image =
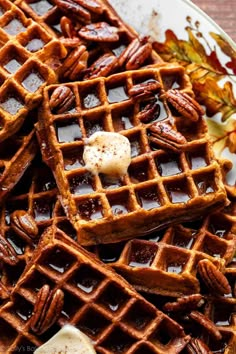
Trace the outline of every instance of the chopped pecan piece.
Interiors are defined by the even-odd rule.
[[[94,0],[54,0],[55,4],[57,5],[59,9],[64,12],[70,16],[72,16],[82,23],[87,23],[85,24],[91,23],[91,13],[95,13],[100,14],[104,11],[98,2]]]
[[[143,65],[145,61],[150,55],[152,51],[152,46],[150,42],[149,41],[149,37],[145,36],[142,37],[136,38],[135,38],[121,54],[119,58],[119,64],[122,68],[125,65],[126,70],[134,70],[139,68]]]
[[[63,16],[60,21],[60,25],[63,36],[67,38],[71,38],[76,37],[77,34],[72,23],[72,21],[68,18],[69,17]]]
[[[89,79],[103,76],[104,77],[110,75],[117,65],[118,60],[117,59],[113,54],[106,53],[93,63],[88,69],[84,70],[84,79]]]
[[[217,269],[215,265],[210,261],[206,259],[204,259],[198,262],[198,271],[202,279],[208,288],[212,293],[216,293],[222,295],[228,294],[231,292],[231,288],[229,283],[227,279],[221,271]]]
[[[64,294],[62,290],[58,289],[55,291],[51,291],[49,285],[45,284],[40,290],[37,295],[37,299],[34,308],[33,314],[31,318],[30,324],[32,331],[39,335],[43,333],[53,325],[57,320],[60,315],[62,309],[64,304]]]
[[[1,236],[0,237],[0,260],[2,260],[6,263],[10,265],[14,265],[18,263],[18,258],[16,253],[14,249],[8,241]]]
[[[153,79],[154,80],[149,80],[146,82],[135,85],[131,88],[130,88],[128,92],[129,96],[135,99],[136,100],[142,98],[149,97],[153,98],[160,87],[160,83],[157,81]]]
[[[92,24],[91,24],[84,26],[79,30],[78,35],[82,38],[89,41],[102,42],[116,42],[120,39],[119,38],[118,28],[109,25],[108,23],[104,22],[100,22]]]
[[[192,121],[198,121],[201,116],[203,116],[204,112],[203,108],[202,108],[198,102],[187,94],[179,91],[180,90],[174,89],[170,89],[172,90],[167,91],[165,95],[168,102],[184,117]]]
[[[186,312],[191,311],[202,306],[204,304],[204,300],[202,295],[200,294],[192,294],[194,295],[183,296],[179,298],[174,302],[168,302],[164,305],[163,309],[169,312],[175,312],[184,311]]]
[[[34,239],[38,236],[38,228],[34,218],[27,212],[23,210],[17,210],[12,213],[10,218],[11,220],[11,226],[16,233],[23,239],[27,242],[31,244]]]
[[[192,311],[189,315],[190,318],[202,326],[207,332],[210,336],[217,340],[219,340],[223,337],[222,336],[216,325],[207,317],[203,314],[197,311]]]
[[[71,108],[74,101],[75,101],[75,97],[72,91],[69,87],[65,86],[58,86],[53,92],[50,98],[49,104],[52,111],[58,114],[63,113],[67,111]]]
[[[80,45],[80,46],[72,51],[68,56],[64,62],[61,68],[60,72],[60,76],[62,76],[62,77],[70,80],[73,81],[79,78],[80,73],[85,69],[87,68],[88,53],[85,46],[84,45]]]
[[[156,101],[156,99],[152,99],[147,101],[145,107],[139,112],[137,116],[139,120],[143,123],[149,123],[154,120],[155,120],[159,117],[160,113],[160,106]]]
[[[201,341],[201,340],[196,338],[192,338],[188,344],[187,343],[186,349],[189,354],[212,354],[212,351],[208,348],[206,344]]]

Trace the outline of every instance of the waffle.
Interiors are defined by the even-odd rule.
[[[0,141],[4,140],[8,137],[13,135],[21,126],[27,113],[37,105],[42,97],[41,93],[44,86],[57,81],[56,68],[60,59],[66,55],[66,50],[60,41],[51,36],[39,25],[32,20],[27,18],[19,8],[7,0],[0,0],[0,44],[1,42],[0,51],[0,98],[0,124],[1,128],[0,135]]]
[[[142,36],[138,36],[134,29],[126,25],[107,1],[101,0],[92,1],[95,7],[92,11],[92,2],[86,8],[86,3],[82,1],[84,8],[90,18],[86,23],[86,16],[79,16],[76,11],[77,5],[81,10],[80,2],[73,1],[67,2],[68,6],[72,6],[69,11],[66,11],[66,1],[54,0],[50,1],[41,0],[32,2],[27,0],[16,0],[15,2],[24,12],[47,30],[50,34],[60,38],[69,50],[69,54],[62,67],[60,73],[60,77],[62,81],[77,80],[84,78],[92,78],[100,76],[107,76],[112,73],[129,69],[137,69],[144,65],[149,65],[162,62],[160,56],[154,51],[148,37]],[[118,36],[117,40],[107,41],[104,37],[104,41],[90,40],[85,36],[80,34],[83,27],[89,24],[102,23],[106,23],[110,26],[117,29]]]
[[[64,233],[55,227],[46,230],[42,237],[39,245],[25,271],[15,287],[10,302],[0,308],[0,318],[1,328],[4,328],[4,336],[0,340],[1,346],[5,353],[11,353],[16,348],[23,348],[27,346],[34,348],[46,341],[66,323],[70,323],[80,329],[92,339],[97,353],[161,353],[179,353],[186,345],[189,339],[185,335],[180,326],[150,304],[141,296],[123,279],[74,242]],[[55,310],[59,316],[51,312],[52,321],[50,327],[44,326],[37,327],[37,320],[38,306],[35,301],[40,297],[39,290],[43,289],[58,294],[60,300]],[[61,297],[64,293],[64,303]]]
[[[27,117],[25,121],[20,130],[16,134],[2,142],[0,146],[0,200],[2,205],[4,201],[13,188],[18,182],[29,166],[31,162],[34,158],[38,150],[37,140],[35,136],[35,130],[33,124],[37,115],[33,110]]]
[[[192,94],[191,86],[181,65],[163,64],[153,68],[131,71],[93,80],[48,86],[44,91],[42,110],[39,115],[38,135],[44,160],[53,171],[60,193],[62,203],[67,215],[78,232],[78,242],[85,246],[100,243],[112,243],[150,232],[170,224],[196,218],[201,215],[224,205],[226,197],[219,164],[215,160],[206,130],[204,118],[194,122],[179,115],[167,102],[166,95],[174,86],[179,88],[173,91],[181,95]],[[128,137],[131,147],[131,162],[127,176],[111,181],[104,175],[93,176],[85,169],[83,160],[84,138],[89,137],[96,131],[116,132]],[[153,133],[154,128],[169,126],[171,132],[157,134]],[[128,95],[141,89],[142,93],[148,93],[148,97],[141,95],[138,99]],[[144,91],[148,84],[162,87],[157,91]],[[57,101],[58,92],[62,93]]]
[[[0,211],[0,224],[1,234],[0,241],[8,251],[8,257],[3,257],[2,250],[0,252],[1,260],[2,264],[1,269],[1,284],[8,292],[0,292],[0,299],[3,300],[6,298],[6,293],[9,295],[18,279],[21,275],[26,265],[30,259],[33,251],[37,245],[40,236],[47,227],[53,223],[62,229],[70,232],[75,238],[75,232],[64,214],[59,202],[57,200],[57,191],[54,180],[49,169],[40,161],[40,157],[37,155],[33,162],[3,205]],[[35,222],[38,232],[31,234],[31,237],[27,237],[14,227],[12,216],[24,212],[33,219],[33,223]],[[28,235],[30,230],[25,230]],[[21,231],[25,231],[23,226]]]
[[[209,290],[205,288],[203,283],[201,283],[201,294],[197,294],[191,295],[192,299],[191,301],[189,295],[181,298],[169,297],[150,294],[145,296],[148,300],[184,327],[184,329],[191,337],[191,341],[183,351],[183,354],[198,352],[190,350],[192,342],[193,347],[196,350],[198,340],[200,340],[201,345],[205,345],[203,353],[226,354],[234,354],[236,350],[236,295],[235,290],[236,276],[235,258],[227,267],[225,270],[225,275],[230,285],[230,293],[224,296],[217,294],[213,291],[209,292]],[[197,320],[199,313],[204,315],[209,327],[207,327]],[[195,311],[193,317],[190,315],[191,311]],[[197,300],[194,305],[193,297]],[[176,304],[183,302],[181,306]]]
[[[154,232],[142,239],[135,239],[118,244],[104,245],[97,246],[94,251],[101,260],[106,263],[110,263],[118,273],[122,274],[137,290],[169,296],[178,296],[199,293],[200,289],[200,284],[197,275],[197,268],[198,262],[202,259],[208,259],[221,269],[224,269],[227,264],[232,261],[235,253],[236,245],[236,218],[232,215],[233,201],[226,211],[214,213],[195,222],[191,222],[184,224],[179,224],[162,231]]]

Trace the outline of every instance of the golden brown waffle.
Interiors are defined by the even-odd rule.
[[[101,0],[93,1],[86,5],[86,1],[74,1],[54,0],[50,1],[41,0],[37,1],[21,0],[14,1],[24,12],[47,30],[51,34],[60,38],[69,50],[69,54],[60,71],[60,76],[62,81],[73,80],[78,80],[83,77],[88,78],[102,76],[107,76],[115,72],[131,69],[137,69],[144,65],[152,64],[162,62],[162,60],[157,53],[153,50],[148,38],[144,36],[138,36],[134,29],[126,25],[107,1]],[[99,40],[95,39],[91,39],[80,33],[88,25],[95,24],[103,22],[116,29],[117,40],[107,40],[105,30],[102,35],[104,38]],[[83,11],[83,16],[78,12],[82,10],[88,15],[86,16]],[[66,5],[71,6],[69,11]]]
[[[36,112],[31,112],[26,119],[22,127],[17,133],[0,144],[0,203],[2,204],[7,196],[23,175],[38,151],[38,147],[37,140],[35,136],[35,129],[33,128],[34,118],[36,118]]]
[[[10,302],[0,308],[0,328],[4,330],[4,336],[0,340],[1,347],[5,353],[10,353],[14,348],[35,347],[46,341],[66,323],[73,324],[91,338],[97,353],[156,353],[163,354],[167,352],[172,353],[179,353],[186,346],[188,339],[180,326],[146,301],[122,278],[87,252],[60,230],[54,227],[46,230],[32,259],[13,291]],[[39,306],[47,304],[41,302],[35,305],[42,289],[58,296],[58,308],[53,309],[57,312],[47,312],[50,324],[49,328],[45,325],[38,325],[37,317],[39,313]],[[49,306],[50,300],[47,296],[46,301]],[[45,320],[41,318],[43,324]],[[62,298],[64,293],[64,302]]]
[[[106,263],[111,263],[115,270],[121,274],[138,290],[169,296],[178,296],[197,293],[200,291],[200,284],[197,275],[197,270],[198,262],[202,259],[209,259],[219,267],[223,269],[234,257],[236,246],[236,217],[231,214],[229,206],[225,211],[214,213],[196,222],[176,225],[161,232],[155,232],[151,234],[144,239],[135,239],[125,243],[97,246],[96,253],[100,259]]]
[[[0,135],[0,141],[4,140],[15,133],[21,126],[27,113],[38,104],[41,98],[42,88],[48,84],[53,83],[57,81],[56,68],[60,59],[66,55],[66,50],[60,41],[50,35],[39,25],[32,20],[25,17],[22,11],[8,0],[1,0],[0,3],[0,59],[0,123],[1,128]]]
[[[62,203],[67,215],[77,230],[79,243],[87,245],[116,242],[146,233],[173,223],[195,219],[201,215],[224,205],[226,197],[219,165],[214,156],[206,129],[206,122],[201,116],[197,122],[178,114],[167,102],[166,96],[175,87],[179,95],[192,94],[191,86],[182,67],[178,65],[163,64],[154,68],[126,72],[103,78],[60,85],[51,85],[45,89],[42,110],[39,115],[39,138],[45,161],[53,171],[61,196]],[[111,181],[103,175],[93,176],[83,167],[84,138],[91,136],[96,131],[117,132],[127,137],[131,143],[132,159],[127,175],[123,178]],[[159,81],[161,88],[154,91],[144,91],[149,84],[158,86]],[[140,89],[146,94],[137,99],[130,94]],[[54,99],[58,92],[63,92],[58,101]],[[166,125],[170,131],[165,131]],[[159,128],[159,133],[153,130]]]
[[[144,295],[148,300],[159,308],[184,327],[186,333],[191,334],[191,341],[183,351],[183,354],[198,353],[197,348],[200,350],[200,346],[206,350],[201,353],[228,354],[235,354],[236,346],[236,285],[236,265],[235,260],[226,267],[224,275],[230,286],[230,290],[229,294],[223,296],[218,293],[217,288],[209,291],[201,280],[201,293],[178,298],[154,295]]]
[[[0,251],[1,265],[1,284],[7,288],[9,294],[23,271],[31,256],[33,251],[37,245],[40,236],[45,229],[53,223],[62,229],[67,231],[69,230],[71,235],[75,234],[69,222],[65,216],[59,202],[57,200],[57,191],[54,179],[49,169],[37,157],[33,162],[30,167],[10,195],[2,207],[0,213],[0,227],[1,231],[0,242],[5,248],[7,255],[5,255],[2,249]],[[32,233],[32,227],[28,230],[27,225],[30,222],[35,223],[38,231]],[[5,293],[0,291],[0,298],[5,299]],[[24,220],[29,221],[25,226]]]

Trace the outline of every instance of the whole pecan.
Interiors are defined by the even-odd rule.
[[[121,54],[119,57],[119,61],[118,62],[121,67],[125,66],[126,70],[134,70],[139,68],[143,65],[145,61],[150,55],[152,51],[152,46],[150,42],[149,41],[149,37],[145,36],[139,37],[140,38],[135,38],[127,47]]]
[[[10,215],[11,225],[12,229],[23,239],[27,242],[31,244],[34,239],[38,236],[38,227],[36,223],[34,218],[27,212],[24,210],[16,210]]]
[[[186,312],[191,311],[202,306],[204,304],[204,300],[202,295],[200,294],[193,294],[191,295],[183,296],[179,298],[174,302],[168,302],[164,305],[163,309],[169,312],[175,312],[184,311]]]
[[[212,351],[208,348],[206,344],[204,343],[199,339],[195,338],[191,338],[190,342],[187,344],[186,349],[189,354],[212,354]]]
[[[116,42],[120,39],[119,38],[118,28],[109,25],[108,23],[104,22],[97,22],[99,23],[95,23],[84,26],[78,31],[78,35],[82,38],[89,41],[102,42]]]
[[[202,108],[198,102],[187,94],[176,89],[171,89],[166,92],[165,96],[168,102],[184,117],[194,122],[199,120],[199,118],[203,116],[204,112],[203,108]]]
[[[55,113],[60,114],[65,112],[69,110],[72,106],[75,100],[75,97],[72,91],[69,87],[65,86],[58,86],[53,92],[51,96],[49,101],[50,109]]]
[[[54,2],[58,7],[60,10],[73,17],[80,22],[86,24],[91,23],[91,13],[101,14],[103,11],[102,7],[100,5],[97,1],[93,0],[54,0]]]
[[[197,311],[191,311],[189,315],[190,318],[202,326],[207,332],[210,336],[217,340],[219,340],[223,337],[222,336],[216,325],[206,316],[203,314]]]
[[[160,84],[157,80],[151,79],[147,81],[139,84],[137,84],[130,88],[128,91],[129,96],[135,99],[135,100],[148,97],[154,97],[156,93],[159,89],[161,85]]]
[[[43,333],[53,325],[57,320],[60,315],[62,309],[64,304],[64,294],[62,290],[58,289],[55,291],[51,291],[49,285],[45,284],[40,290],[37,295],[37,299],[34,308],[33,314],[31,318],[30,323],[31,330],[39,335]]]
[[[66,79],[73,81],[79,78],[79,74],[85,69],[87,68],[88,53],[85,46],[84,45],[80,45],[80,46],[72,51],[68,56],[62,65],[60,71],[60,76]]]
[[[88,69],[84,70],[84,80],[103,76],[104,77],[110,75],[117,65],[118,60],[117,59],[114,54],[107,53],[97,59]]]
[[[10,265],[14,265],[18,263],[18,258],[16,253],[14,249],[8,241],[1,236],[0,237],[0,260],[2,260],[6,263]]]
[[[198,271],[201,278],[210,291],[214,294],[216,293],[222,295],[228,294],[231,292],[231,288],[229,283],[227,279],[221,271],[217,269],[215,265],[210,261],[206,259],[204,259],[198,262]]]

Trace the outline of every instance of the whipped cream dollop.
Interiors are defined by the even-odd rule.
[[[89,138],[85,139],[85,146],[83,155],[83,159],[85,163],[85,168],[93,174],[95,175],[101,173],[111,176],[124,176],[126,173],[131,161],[131,146],[129,140],[124,136],[118,133],[110,132],[97,132],[92,134]]]
[[[82,332],[78,329],[71,325],[67,324],[59,330],[55,335],[44,344],[35,350],[33,354],[96,354],[90,339]]]

